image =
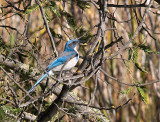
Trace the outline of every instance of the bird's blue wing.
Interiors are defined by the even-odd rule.
[[[48,72],[53,69],[53,68],[62,64],[64,64],[62,62],[55,60],[49,65],[48,66],[46,69],[47,73]]]
[[[72,52],[62,52],[64,53],[60,54],[58,58],[57,58],[49,65],[48,66],[46,69],[47,73],[48,72],[53,69],[53,68],[58,66],[62,64],[66,64],[64,63],[71,58],[73,56],[77,54],[78,53]],[[30,93],[44,78],[48,76],[48,75],[46,72],[33,86],[28,92]]]
[[[33,86],[28,92],[30,93],[42,80],[49,75],[47,73],[43,75]]]
[[[61,55],[57,58],[49,65],[48,66],[46,69],[47,72],[53,69],[53,68],[58,66],[62,64],[66,64],[64,63],[73,56],[77,54],[74,52],[62,52],[64,53],[60,54]]]

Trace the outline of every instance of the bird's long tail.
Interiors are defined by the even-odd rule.
[[[42,80],[47,76],[49,75],[47,73],[43,75],[33,86],[28,92],[30,93]]]

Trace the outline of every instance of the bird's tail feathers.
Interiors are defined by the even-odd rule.
[[[46,74],[43,75],[33,86],[28,92],[29,94],[42,80],[47,76],[48,76],[47,72]]]

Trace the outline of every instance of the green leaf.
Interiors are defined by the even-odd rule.
[[[4,110],[0,107],[0,120],[3,120],[5,116]]]
[[[159,53],[155,51],[154,51],[148,46],[142,45],[137,46],[142,50],[147,53]]]
[[[29,6],[25,12],[25,14],[30,14],[31,12],[36,10],[37,8],[38,10],[38,5],[36,4],[31,5],[33,6]]]
[[[146,89],[143,85],[142,87],[137,87],[137,89],[139,93],[141,98],[142,98],[143,102],[147,104],[147,97],[145,91],[146,93]]]
[[[129,48],[128,55],[128,60],[132,60],[134,64],[135,62],[136,64],[138,57],[138,48],[136,47],[131,47],[133,48]]]
[[[123,94],[127,94],[131,92],[133,88],[134,87],[130,87],[126,90],[124,90],[119,93]]]
[[[14,108],[11,106],[5,105],[3,106],[2,107],[3,111],[5,111],[9,112],[13,114],[17,114],[23,109],[21,108]]]
[[[145,70],[136,62],[135,65],[139,70],[145,73],[149,73]]]
[[[79,8],[83,9],[81,10],[89,9],[90,7],[90,6],[89,2],[85,1],[77,0],[73,0],[73,2],[75,2]]]
[[[55,2],[51,1],[50,3],[50,7],[51,9],[54,13],[55,14],[60,17],[61,15],[59,11]]]
[[[46,7],[48,8],[45,8],[45,13],[46,19],[50,22],[52,19],[52,14],[50,8]]]
[[[132,38],[132,34],[130,32],[128,35],[129,39],[131,39]],[[132,42],[133,45],[135,45],[135,40],[133,38]]]
[[[90,6],[89,2],[85,2],[85,1],[78,0],[77,2],[77,6],[83,10],[91,8],[90,7]]]
[[[133,49],[133,58],[132,56],[133,63],[136,63],[138,58],[138,49],[139,48],[135,47]]]
[[[12,47],[13,47],[15,43],[15,38],[13,34],[10,34],[9,39],[11,48]]]
[[[10,113],[11,111],[10,111],[12,107],[11,106],[3,105],[5,106],[1,106],[0,109],[0,120],[3,122],[8,122],[6,121],[11,122],[18,122],[15,120],[16,119],[9,115]],[[13,113],[11,113],[11,114],[15,114]],[[20,112],[20,111],[19,110],[19,112]],[[7,115],[7,113],[8,113],[8,114]],[[17,112],[17,114],[18,114],[18,113]]]

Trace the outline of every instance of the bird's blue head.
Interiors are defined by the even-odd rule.
[[[70,40],[66,43],[65,48],[64,52],[65,51],[75,51],[76,46],[79,44],[80,40],[75,39],[71,39],[73,40]]]

